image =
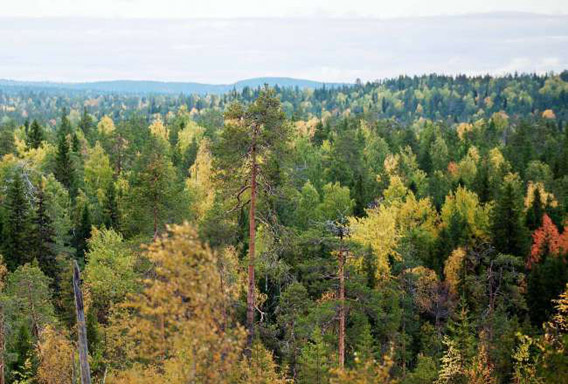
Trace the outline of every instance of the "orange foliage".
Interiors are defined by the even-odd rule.
[[[565,227],[562,234],[559,233],[558,229],[549,216],[545,214],[542,221],[542,226],[533,233],[533,243],[531,249],[530,255],[527,261],[527,268],[530,269],[533,264],[540,262],[542,255],[549,254],[558,257],[566,257],[568,253],[568,229]]]

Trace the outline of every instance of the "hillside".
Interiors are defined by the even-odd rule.
[[[138,94],[221,94],[235,90],[240,91],[246,87],[256,88],[265,84],[272,86],[287,87],[303,89],[309,88],[318,89],[325,87],[331,88],[343,85],[338,83],[325,83],[308,80],[283,77],[258,77],[239,81],[232,84],[204,84],[192,82],[170,82],[148,81],[125,80],[86,82],[75,83],[67,82],[40,82],[26,81],[0,80],[0,88],[33,90],[38,91],[70,91],[115,93]]]

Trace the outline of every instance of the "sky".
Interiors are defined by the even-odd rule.
[[[369,81],[406,74],[411,75],[428,73],[503,74],[513,72],[559,72],[568,68],[568,14],[562,0],[480,0],[476,1],[420,0],[371,1],[367,0],[208,1],[168,0],[99,0],[95,1],[63,0],[0,0],[2,11],[0,15],[0,79],[74,82],[121,79],[195,82],[225,84],[252,77],[283,76],[330,82],[352,82],[357,78]]]
[[[151,18],[200,18],[285,17],[371,17],[378,18],[409,17],[496,12],[500,11],[551,14],[567,14],[566,0],[426,0],[268,0],[215,0],[211,1],[179,0],[41,0],[2,0],[2,13],[5,17],[16,16],[30,16],[34,17],[57,16],[115,17],[124,18],[130,17]]]

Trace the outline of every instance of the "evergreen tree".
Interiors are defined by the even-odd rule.
[[[93,131],[94,127],[94,123],[92,117],[88,114],[86,106],[85,108],[84,106],[83,111],[81,117],[78,124],[79,129],[81,129],[85,137],[92,145],[94,133]]]
[[[30,252],[30,247],[29,236],[33,233],[31,220],[32,218],[32,211],[30,202],[27,195],[27,190],[20,170],[15,170],[11,181],[8,186],[7,195],[4,204],[5,217],[2,228],[3,236],[2,249],[6,264],[9,270],[13,271],[19,266],[32,260],[32,256]]]
[[[27,136],[27,142],[28,146],[32,148],[37,149],[45,139],[45,135],[43,129],[35,119],[34,119],[31,125],[29,132]]]
[[[38,189],[36,197],[36,210],[33,219],[33,232],[29,234],[32,238],[33,256],[38,260],[39,266],[43,273],[55,282],[58,274],[58,267],[56,259],[55,242],[55,231],[51,217],[47,214],[45,188],[43,179]]]
[[[56,154],[54,175],[59,182],[68,190],[71,197],[74,198],[76,194],[73,165],[70,154],[70,149],[67,135],[64,134],[65,130],[61,127],[57,135],[57,150]]]
[[[106,191],[105,196],[105,202],[103,208],[104,220],[104,224],[107,228],[112,229],[118,230],[120,226],[118,205],[116,197],[116,188],[114,182],[110,182]]]
[[[505,179],[498,194],[493,212],[493,242],[498,251],[507,254],[515,255],[523,257],[526,253],[527,249],[527,244],[528,232],[525,226],[525,221],[523,211],[524,207],[523,196],[521,189],[522,182],[517,175],[508,175]]]
[[[254,338],[255,296],[256,218],[257,194],[264,192],[264,195],[270,197],[278,187],[280,175],[279,164],[283,161],[282,157],[287,149],[289,137],[289,131],[285,116],[282,110],[280,101],[275,94],[274,90],[266,87],[261,90],[257,99],[247,108],[238,103],[231,105],[226,113],[226,126],[221,136],[217,150],[217,167],[220,176],[225,183],[226,189],[236,197],[238,206],[242,206],[241,199],[243,193],[250,191],[249,226],[249,244],[247,310],[247,317],[246,324],[248,331],[247,345],[249,352]]]
[[[82,208],[80,222],[75,231],[74,239],[73,241],[76,252],[76,257],[80,264],[84,265],[85,259],[85,253],[87,249],[87,241],[91,236],[92,225],[90,211],[87,203]]]
[[[534,231],[542,225],[542,218],[545,212],[542,202],[540,188],[535,188],[534,191],[533,200],[531,205],[528,210],[526,219],[529,230]]]
[[[320,384],[329,383],[330,377],[330,370],[334,365],[331,359],[331,353],[329,348],[324,341],[319,327],[316,327],[312,333],[311,340],[302,348],[300,358],[300,368],[298,382],[302,384]]]

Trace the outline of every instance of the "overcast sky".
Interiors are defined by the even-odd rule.
[[[111,0],[2,0],[2,16],[60,16],[182,18],[209,17],[213,18],[264,17],[326,16],[331,17],[378,17],[382,18],[494,12],[498,11],[542,13],[547,14],[567,14],[566,0],[429,0],[248,0]]]
[[[1,0],[0,27],[0,78],[17,80],[84,81],[127,79],[136,80],[191,81],[210,83],[230,83],[251,77],[284,76],[331,82],[352,82],[357,78],[373,80],[405,74],[441,73],[500,74],[511,72],[559,72],[568,68],[568,17],[564,0],[480,0],[476,1],[420,0],[318,0],[314,1],[298,0],[277,1],[259,0],[234,1],[142,0]],[[510,12],[505,13],[478,15],[487,12]]]

